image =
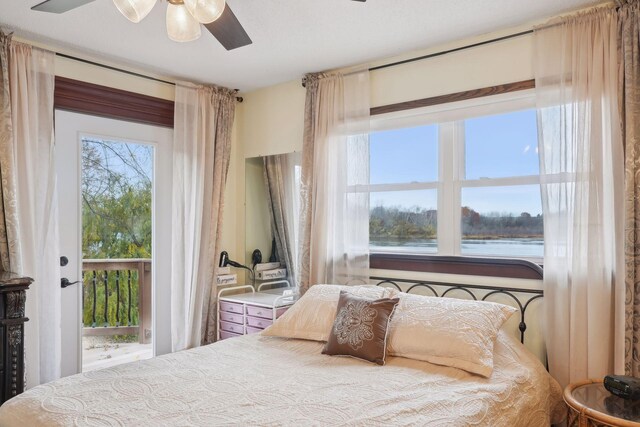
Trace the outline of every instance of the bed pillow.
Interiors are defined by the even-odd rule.
[[[319,341],[327,341],[336,313],[339,297],[342,290],[346,291],[353,295],[373,299],[389,297],[390,292],[388,288],[373,286],[314,285],[288,310],[269,327],[262,332],[263,335],[312,340]]]
[[[343,290],[340,294],[335,318],[327,342],[322,350],[323,354],[339,356],[348,356],[372,362],[381,365],[385,364],[388,325],[399,299],[395,298],[370,299],[353,295]]]
[[[435,364],[453,367],[486,377],[491,375],[493,368],[493,348],[498,332],[505,321],[517,310],[512,307],[496,303],[398,293],[400,299],[389,327],[388,355],[426,361]]]

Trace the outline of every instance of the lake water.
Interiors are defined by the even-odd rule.
[[[507,239],[485,240],[463,239],[461,243],[461,253],[464,255],[487,256],[495,255],[512,257],[543,258],[544,243],[542,239]],[[393,239],[370,239],[370,251],[397,252],[403,253],[408,252],[414,253],[419,252],[428,254],[437,252],[437,241],[434,239],[413,239],[409,240]]]

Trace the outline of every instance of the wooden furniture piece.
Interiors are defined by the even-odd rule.
[[[33,280],[27,277],[22,277],[12,273],[0,272],[0,334],[2,341],[0,348],[0,405],[11,398],[24,391],[24,323],[29,320],[25,315],[26,291]]]
[[[595,380],[589,380],[568,385],[564,391],[564,399],[569,408],[568,417],[568,427],[595,427],[605,426],[628,427],[640,427],[640,401],[625,400],[612,394],[605,389],[601,381]]]
[[[269,326],[286,311],[296,301],[297,296],[290,287],[273,289],[257,292],[249,285],[245,285],[222,289],[218,295],[218,340],[259,332]],[[238,293],[247,290],[251,292]],[[271,285],[279,282],[270,282]],[[287,281],[279,281],[287,284]]]

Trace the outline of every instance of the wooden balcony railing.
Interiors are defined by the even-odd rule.
[[[83,335],[90,336],[138,335],[138,341],[143,344],[150,343],[152,337],[151,280],[151,259],[95,259],[83,261]]]

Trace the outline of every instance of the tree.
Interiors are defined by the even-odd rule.
[[[108,141],[95,138],[83,138],[82,143],[82,199],[83,203],[82,220],[83,258],[88,259],[143,258],[151,258],[152,218],[152,178],[153,152],[151,146]],[[96,312],[96,324],[101,325],[105,323],[115,326],[115,313],[118,309],[122,325],[128,321],[128,311],[129,293],[124,291],[124,285],[129,273],[123,273],[122,280],[121,305],[117,308],[116,301],[111,295],[115,288],[115,274],[107,274],[109,298],[108,319],[104,318],[105,289],[103,280],[104,272],[96,272],[96,292],[94,296],[92,286],[93,273],[89,272],[85,277],[85,286],[92,290],[85,292],[83,320],[85,325],[92,325],[92,310],[94,297],[100,308]],[[139,288],[137,272],[132,272],[131,300],[136,302]],[[131,324],[135,325],[138,321],[138,310],[137,303],[132,303]]]
[[[436,239],[437,221],[437,211],[433,209],[427,209],[414,207],[408,208],[398,206],[394,207],[376,206],[370,210],[370,238],[379,242],[387,240]],[[540,214],[533,216],[526,211],[518,215],[507,212],[500,212],[480,213],[465,205],[461,212],[462,232],[464,237],[468,239],[523,238],[543,238],[543,219]]]
[[[82,184],[83,214],[83,252],[85,258],[151,258],[152,209],[152,149],[148,146],[107,141],[96,139],[84,139],[82,154],[83,169]]]

